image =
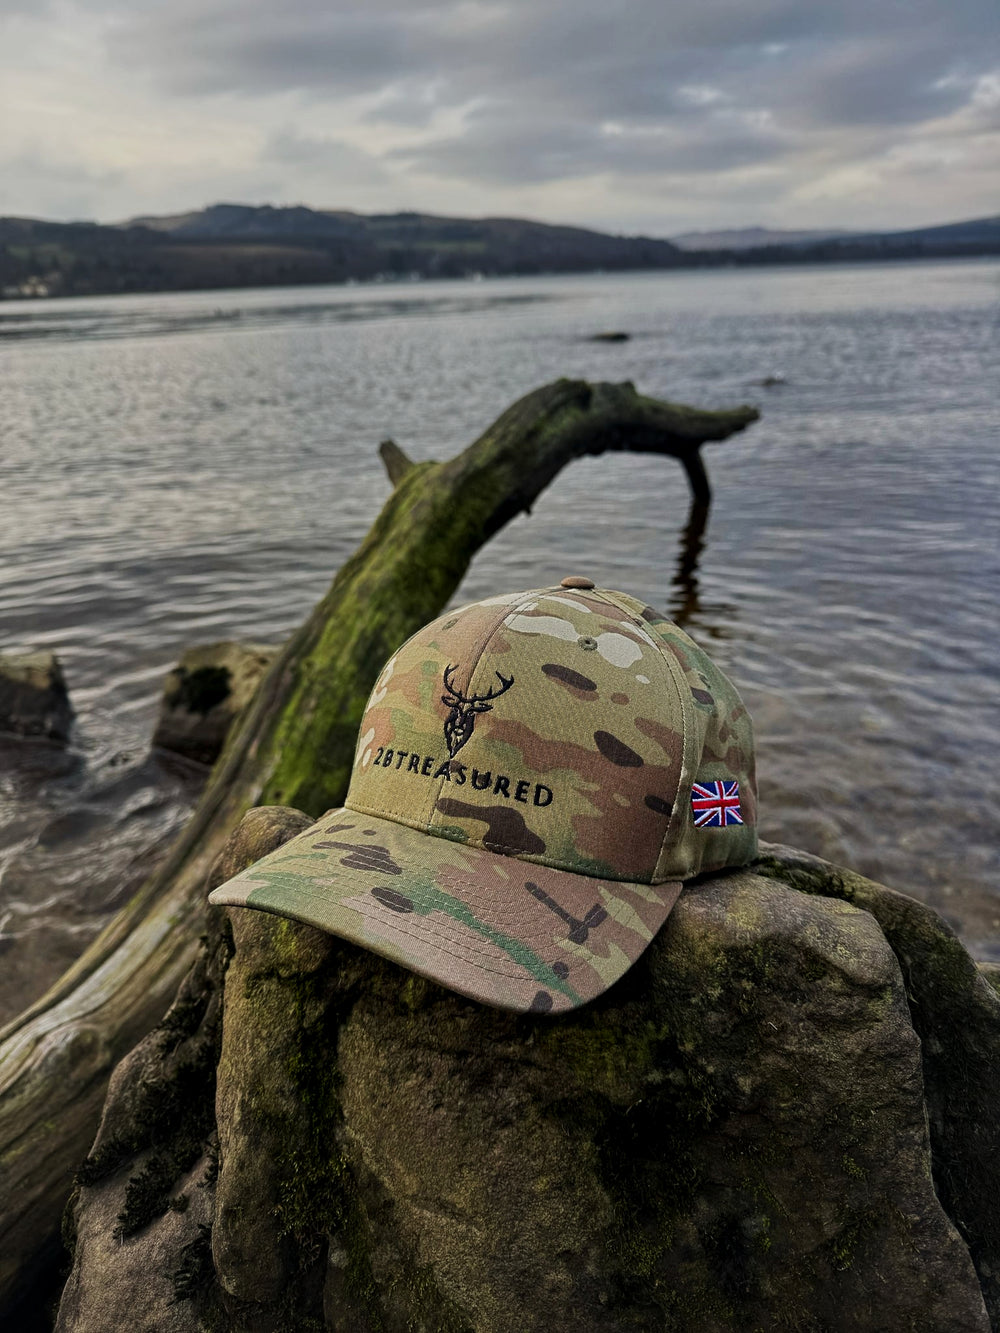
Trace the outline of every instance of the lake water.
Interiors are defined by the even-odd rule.
[[[0,741],[0,1017],[37,995],[101,927],[185,818],[204,778],[200,770],[147,753],[162,677],[187,645],[229,637],[278,642],[305,617],[390,491],[375,448],[390,435],[415,458],[445,458],[471,442],[512,400],[559,375],[632,382],[644,393],[702,406],[759,403],[763,419],[745,433],[704,451],[716,494],[705,532],[686,532],[689,493],[675,460],[617,455],[576,463],[477,557],[456,600],[549,583],[578,572],[667,608],[734,678],[753,712],[758,736],[762,833],[849,865],[934,904],[980,957],[1000,958],[995,769],[1000,748],[997,670],[1000,589],[998,261],[241,291],[0,304],[0,420],[3,430],[0,548],[0,649],[58,651],[78,716],[71,748]],[[589,335],[614,328],[632,334],[625,343],[594,343]]]

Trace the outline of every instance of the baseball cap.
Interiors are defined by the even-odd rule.
[[[557,1014],[604,993],[639,958],[673,908],[686,879],[748,862],[756,855],[756,795],[751,721],[735,687],[684,631],[641,601],[572,576],[556,587],[491,597],[443,614],[411,637],[385,664],[366,706],[345,804],[211,893],[212,904],[258,908],[333,932],[479,1002],[516,1011]]]

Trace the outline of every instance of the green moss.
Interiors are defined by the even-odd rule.
[[[126,1186],[124,1206],[117,1219],[113,1234],[116,1240],[121,1241],[136,1233],[151,1221],[168,1210],[170,1199],[170,1188],[177,1178],[176,1161],[172,1156],[153,1154],[141,1169],[129,1178]]]
[[[610,1017],[590,1010],[563,1024],[536,1030],[545,1064],[572,1072],[573,1101],[561,1101],[552,1108],[561,1124],[572,1124],[597,1149],[599,1179],[613,1210],[604,1235],[604,1268],[609,1278],[612,1307],[621,1312],[621,1328],[687,1330],[732,1319],[734,1306],[704,1254],[707,1243],[699,1238],[691,1220],[704,1180],[698,1145],[715,1116],[718,1093],[710,1076],[682,1051],[696,1025],[680,1005],[666,1022],[628,1021],[627,1011]],[[677,1286],[677,1254],[690,1253],[692,1245],[704,1255],[700,1265],[685,1264],[682,1296]]]
[[[139,1049],[142,1059],[131,1072],[126,1117],[118,1113],[119,1129],[86,1159],[75,1177],[78,1190],[93,1186],[128,1163],[141,1162],[126,1182],[123,1204],[113,1232],[119,1240],[127,1238],[170,1209],[181,1212],[187,1205],[187,1196],[177,1194],[176,1183],[195,1164],[209,1143],[217,1155],[214,1137],[214,1097],[220,1023],[218,1007],[210,1011],[210,1003],[230,955],[226,938],[203,941],[202,953],[166,1018]],[[213,1166],[210,1156],[207,1180]]]
[[[61,1217],[61,1238],[64,1250],[71,1260],[74,1256],[77,1239],[77,1232],[76,1211],[81,1189],[80,1183],[75,1179]]]
[[[692,1237],[691,1212],[704,1180],[690,1127],[672,1115],[668,1096],[645,1099],[626,1114],[609,1114],[598,1136],[601,1178],[613,1206],[613,1218],[606,1237],[606,1255],[620,1303],[627,1309],[658,1311],[668,1328],[679,1307],[672,1268],[677,1248],[688,1250]],[[706,1273],[701,1277],[689,1269],[684,1285],[687,1317],[708,1312],[728,1318],[728,1303]],[[670,1153],[663,1153],[663,1137],[669,1138]]]
[[[128,1119],[81,1165],[76,1178],[81,1188],[94,1185],[146,1149],[154,1148],[161,1158],[174,1162],[175,1180],[191,1166],[214,1131],[214,1095],[217,1058],[221,1031],[219,1008],[201,1032],[211,1001],[231,956],[231,939],[226,936],[202,941],[202,954],[172,1007],[148,1040],[142,1065],[132,1073]],[[163,1195],[161,1213],[166,1207],[170,1194]],[[145,1184],[135,1194],[147,1195]],[[130,1215],[120,1225],[131,1226]]]
[[[758,873],[791,886],[801,892],[842,900],[870,913],[878,923],[899,962],[916,1031],[923,1041],[936,1011],[939,1022],[952,1006],[966,1011],[979,974],[975,963],[950,927],[928,906],[852,871],[820,862],[787,861],[777,856],[763,856],[752,867]]]
[[[84,1188],[94,1185],[125,1163],[136,1147],[139,1135],[137,1129],[134,1135],[117,1135],[106,1140],[98,1150],[92,1152],[81,1165],[76,1173],[75,1185]]]
[[[851,1214],[845,1218],[833,1239],[827,1243],[823,1256],[835,1272],[844,1272],[852,1268],[858,1253],[885,1222],[885,1216],[872,1209],[867,1209]]]
[[[159,1180],[169,1169],[174,1171],[167,1184],[187,1171],[201,1153],[204,1141],[214,1124],[215,1043],[210,1040],[197,1044],[192,1059],[178,1063],[170,1078],[144,1080],[139,1085],[131,1122],[125,1131],[110,1138],[86,1159],[77,1173],[77,1183],[84,1187],[94,1185],[139,1153],[155,1145],[159,1164],[152,1172]],[[145,1168],[139,1173],[144,1179],[133,1191],[135,1199],[144,1198],[147,1202],[140,1210],[146,1220],[133,1225],[131,1210],[127,1207],[119,1223],[126,1228],[123,1234],[131,1234],[157,1213],[146,1216],[151,1177]],[[165,1212],[169,1196],[163,1193],[159,1213]]]
[[[702,1327],[754,1327],[753,1312],[769,1301],[762,1287],[774,1264],[775,1240],[786,1246],[789,1218],[770,1185],[787,1164],[788,1141],[768,1134],[749,1141],[738,1133],[731,1137],[719,1121],[739,1114],[739,1099],[725,1082],[729,1046],[752,1057],[761,1018],[761,996],[786,993],[792,965],[795,985],[818,986],[837,971],[819,955],[790,954],[773,940],[751,943],[756,934],[754,904],[735,900],[729,920],[746,928],[747,946],[718,949],[712,936],[684,937],[683,972],[656,973],[662,996],[657,1023],[631,1021],[629,1004],[613,1015],[584,1012],[570,1021],[537,1032],[546,1063],[573,1073],[572,1108],[561,1102],[555,1111],[591,1136],[600,1153],[600,1179],[614,1210],[605,1239],[606,1266],[614,1278],[613,1307],[631,1312],[621,1328],[660,1328],[687,1332]],[[807,1293],[819,1281],[824,1264],[843,1272],[865,1240],[872,1219],[862,1212],[850,1216],[813,1273],[805,1260],[798,1278],[785,1272],[781,1285]],[[767,1093],[779,1104],[797,1105],[803,1093],[797,1072],[776,1068]],[[853,1188],[865,1176],[851,1148],[851,1125],[837,1125],[837,1137],[847,1138],[842,1167]],[[798,1331],[816,1326],[806,1311],[793,1309],[790,1301],[784,1326]],[[858,1143],[870,1143],[876,1129],[868,1115],[856,1128]],[[878,1009],[899,1001],[890,987],[870,998]],[[651,985],[639,964],[634,985],[641,991]],[[711,1225],[704,1222],[706,1195],[713,1197]],[[800,1185],[807,1194],[813,1187],[804,1173]],[[825,1175],[815,1189],[829,1188]]]
[[[183,1041],[194,1036],[204,1019],[209,997],[205,992],[198,994],[182,995],[177,998],[157,1029],[159,1050],[165,1053],[179,1045]]]
[[[415,1268],[405,1279],[412,1312],[405,1325],[409,1333],[465,1333],[475,1333],[474,1327],[459,1307],[441,1296],[434,1278],[433,1269],[429,1266]]]
[[[165,700],[170,708],[184,707],[188,711],[205,715],[228,698],[231,691],[231,672],[227,666],[204,666],[191,671],[179,668],[177,686]]]
[[[425,1006],[429,994],[433,988],[433,984],[417,974],[406,972],[398,995],[406,1009],[413,1013],[420,1011]]]
[[[211,1241],[212,1227],[200,1223],[196,1237],[182,1247],[179,1266],[172,1275],[174,1295],[170,1304],[176,1304],[182,1301],[197,1299],[214,1281],[214,1270]]]
[[[278,999],[287,1011],[281,1029],[295,1038],[285,1057],[285,1082],[294,1088],[298,1110],[294,1135],[288,1135],[286,1122],[265,1112],[260,1113],[270,1139],[285,1146],[280,1160],[274,1163],[279,1188],[276,1215],[279,1236],[293,1240],[297,1264],[302,1276],[323,1256],[330,1237],[337,1237],[347,1253],[345,1291],[363,1310],[373,1333],[382,1328],[381,1312],[368,1260],[368,1239],[353,1177],[336,1143],[342,1119],[338,1096],[339,1075],[331,1045],[331,1026],[337,1015],[329,1010],[324,972],[301,972],[301,929],[286,921],[275,921],[270,935],[279,968],[247,979],[245,994],[251,1002],[259,1001],[272,1011]],[[312,1318],[322,1320],[299,1282],[290,1289],[286,1317],[296,1321],[288,1326],[305,1329]]]
[[[144,1144],[130,1143],[131,1152],[148,1143],[157,1146],[145,1165],[127,1182],[124,1206],[117,1219],[115,1237],[122,1239],[135,1233],[171,1206],[172,1187],[197,1161],[214,1124],[214,1094],[215,1072],[214,1043],[205,1043],[204,1058],[180,1064],[171,1082],[145,1089],[149,1115],[145,1125],[139,1116],[136,1121],[136,1137],[144,1139]],[[106,1163],[97,1159],[91,1161],[90,1171],[102,1174]],[[85,1180],[86,1163],[80,1179]]]
[[[656,1068],[658,1050],[666,1035],[663,1029],[647,1023],[637,1030],[623,1032],[602,1024],[550,1027],[539,1030],[536,1038],[543,1052],[572,1074],[579,1088],[614,1100],[633,1099],[636,1084]]]
[[[217,1134],[213,1131],[205,1147],[206,1168],[198,1184],[198,1188],[211,1188],[217,1180],[219,1171],[219,1147]]]
[[[268,935],[274,951],[274,966],[246,978],[243,993],[253,1006],[260,1005],[261,1029],[273,1029],[277,1022],[289,1041],[282,1053],[281,1103],[291,1094],[297,1109],[292,1134],[283,1112],[257,1107],[264,1139],[281,1146],[273,1169],[278,1188],[275,1220],[279,1237],[290,1242],[297,1271],[278,1316],[282,1327],[298,1330],[323,1326],[316,1275],[332,1242],[341,1253],[339,1299],[344,1326],[364,1327],[367,1333],[381,1333],[387,1323],[385,1300],[392,1300],[394,1328],[400,1310],[414,1332],[472,1333],[473,1323],[436,1288],[431,1267],[399,1263],[390,1290],[383,1291],[372,1270],[372,1234],[354,1173],[338,1146],[343,1120],[336,1054],[337,1028],[350,1004],[350,990],[344,986],[344,958],[336,951],[311,972],[303,972],[301,927],[276,921]],[[406,1012],[417,1013],[434,987],[418,977],[387,965],[381,972]]]
[[[848,1154],[844,1154],[842,1161],[843,1168],[847,1174],[861,1180],[866,1179],[866,1172],[854,1158]]]

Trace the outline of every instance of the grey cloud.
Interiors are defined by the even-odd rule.
[[[799,0],[715,0],[714,4],[665,5],[662,0],[574,0],[519,0],[475,6],[466,0],[428,0],[423,5],[373,0],[362,10],[314,0],[290,0],[278,10],[260,0],[184,0],[178,5],[134,11],[118,27],[113,53],[132,67],[144,63],[174,93],[226,92],[249,97],[293,91],[320,105],[360,93],[377,94],[368,122],[425,129],[441,109],[479,108],[466,116],[462,131],[394,156],[395,163],[442,177],[498,182],[553,181],[604,173],[727,171],[800,150],[811,133],[843,131],[838,151],[848,157],[864,129],[890,134],[952,111],[970,98],[969,84],[941,82],[954,68],[982,69],[983,32],[993,23],[993,0],[957,0],[944,11],[937,0],[916,0],[890,7],[855,0],[811,6]],[[623,128],[618,138],[601,129],[609,121]],[[694,86],[707,95],[700,101],[685,92]]]
[[[800,0],[714,0],[713,4],[669,5],[660,0],[573,0],[524,0],[476,5],[463,0],[410,4],[394,0],[371,0],[364,8],[297,0],[275,7],[263,0],[183,0],[180,4],[126,10],[116,28],[113,51],[131,66],[144,64],[173,88],[194,91],[310,91],[334,95],[395,81],[436,82],[442,103],[459,104],[475,96],[518,92],[560,105],[591,106],[633,98],[653,111],[669,108],[671,80],[696,72],[724,80],[763,69],[769,59],[764,48],[787,47],[784,66],[794,68],[801,55],[820,76],[828,62],[836,67],[840,47],[876,42],[888,57],[893,47],[922,50],[943,69],[954,53],[963,50],[979,60],[984,34],[996,27],[995,0],[957,0],[944,9],[937,0],[914,0],[892,7],[859,0],[810,5]]]
[[[728,109],[706,117],[680,118],[680,123],[669,128],[635,131],[621,125],[588,126],[567,122],[539,127],[510,107],[502,106],[478,113],[463,134],[444,138],[416,149],[398,150],[392,156],[420,172],[503,183],[538,182],[614,172],[627,175],[683,172],[722,171],[772,160],[784,150],[785,142],[766,122],[757,124]]]
[[[334,137],[303,135],[291,129],[286,129],[275,134],[267,141],[260,155],[260,161],[265,164],[296,168],[307,173],[326,177],[332,186],[380,186],[390,184],[390,175],[376,158]]]
[[[525,129],[502,118],[479,124],[467,134],[445,138],[420,149],[395,150],[392,156],[409,168],[434,175],[456,176],[479,181],[538,183],[554,179],[566,179],[589,174],[599,153],[598,135],[585,127],[570,125]]]
[[[330,124],[330,133],[303,134],[301,125],[271,139],[260,163],[298,170],[308,182],[324,176],[378,189],[410,169],[458,181],[540,183],[599,175],[642,180],[668,174],[698,178],[782,162],[801,173],[819,144],[825,163],[885,151],[907,131],[972,104],[978,75],[987,70],[999,28],[995,0],[899,0],[888,5],[865,0],[714,0],[708,3],[637,0],[366,0],[365,7],[337,0],[197,0],[75,0],[75,8],[106,26],[111,65],[144,73],[169,95],[202,99],[216,93],[251,102],[291,93],[308,111],[309,126]],[[428,132],[443,111],[462,124],[418,146],[386,152],[384,165],[342,143],[336,129],[337,109],[359,93],[369,98],[368,128],[381,123],[390,142],[399,126]],[[0,13],[27,8],[27,0],[0,0]],[[976,113],[986,125],[990,108]]]
[[[820,47],[805,51],[778,72],[770,88],[760,93],[777,113],[795,117],[797,123],[805,127],[894,126],[920,123],[947,114],[968,102],[970,89],[960,83],[942,83],[950,63],[938,48],[910,37],[898,39],[880,36],[865,42],[849,41],[831,48]]]
[[[132,67],[145,66],[172,92],[191,93],[235,92],[254,95],[294,90],[310,90],[338,96],[362,91],[404,74],[419,60],[419,11],[399,12],[388,22],[377,6],[361,11],[339,12],[301,0],[280,8],[256,5],[205,5],[188,3],[125,19],[109,41],[113,58]]]
[[[0,215],[17,215],[24,212],[21,202],[26,196],[39,200],[41,212],[73,218],[93,217],[96,211],[96,202],[106,196],[124,181],[126,173],[119,169],[94,168],[72,158],[48,154],[36,145],[30,149],[14,153],[0,160]]]
[[[440,107],[440,80],[435,78],[418,77],[397,81],[383,90],[376,105],[361,115],[364,123],[407,127],[413,129],[423,128],[430,124]]]
[[[932,20],[897,28],[888,23],[876,29],[871,17],[882,12],[878,6],[866,6],[866,21],[841,31],[830,6],[790,14],[787,29],[734,19],[727,42],[718,41],[720,34],[685,30],[681,41],[669,30],[659,33],[655,24],[602,44],[602,27],[597,23],[584,53],[561,65],[554,53],[554,37],[528,43],[526,55],[494,51],[498,65],[506,71],[504,78],[483,78],[481,90],[500,96],[515,89],[519,97],[577,114],[631,116],[638,120],[656,120],[676,113],[678,87],[694,83],[714,87],[738,104],[784,111],[797,122],[838,124],[842,120],[889,124],[916,122],[942,113],[961,102],[961,90],[954,87],[946,97],[932,86],[957,65],[983,70],[996,49],[983,45],[983,29],[966,31],[939,12]]]
[[[25,15],[34,20],[40,20],[52,13],[55,8],[54,0],[0,0],[0,23],[7,18]]]

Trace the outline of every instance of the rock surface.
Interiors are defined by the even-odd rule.
[[[233,722],[250,701],[261,679],[278,651],[276,647],[227,641],[190,648],[165,679],[158,719],[152,745],[210,765],[218,758]]]
[[[42,737],[63,743],[68,737],[73,714],[63,673],[58,659],[49,650],[22,654],[0,654],[0,730],[28,737]]]
[[[56,1327],[81,1333],[122,1326],[171,1330],[430,1330],[523,1333],[539,1330],[720,1330],[985,1331],[997,1237],[990,1199],[999,1193],[995,1075],[1000,1048],[1000,1001],[942,922],[920,903],[807,857],[772,847],[758,868],[690,885],[645,957],[604,997],[567,1018],[549,1020],[490,1011],[324,933],[254,911],[213,912],[202,956],[166,1021],[120,1065],[71,1210],[75,1259]],[[211,877],[218,883],[308,824],[297,811],[251,810]],[[952,1041],[951,1057],[926,1049]]]

